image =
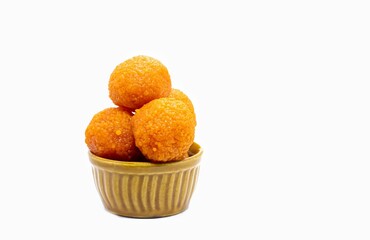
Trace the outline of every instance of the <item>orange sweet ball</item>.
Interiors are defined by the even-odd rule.
[[[189,149],[194,140],[195,128],[196,123],[195,121],[194,114],[184,102],[173,98],[161,98],[152,101],[137,110],[135,114],[132,118],[133,131],[136,145],[147,159],[154,162],[167,162],[181,160],[187,157]]]
[[[146,56],[136,56],[123,62],[116,67],[110,76],[109,85],[109,95],[112,101],[117,105],[126,107],[134,110],[155,99],[169,96],[171,89],[171,80],[167,69],[159,60]]]
[[[190,109],[194,114],[194,108],[192,102],[186,94],[181,91],[177,89],[172,88],[172,89],[169,95],[168,94],[168,98],[174,98],[178,100],[183,101]]]
[[[85,141],[91,152],[98,156],[111,159],[128,161],[137,159],[135,158],[141,154],[135,145],[134,138],[131,125],[132,113],[118,107],[116,108],[108,108],[94,115],[85,132]]]

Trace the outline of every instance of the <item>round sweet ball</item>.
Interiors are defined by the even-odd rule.
[[[184,102],[173,98],[161,98],[152,101],[136,111],[136,112],[132,119],[133,129],[136,145],[148,160],[154,162],[166,162],[182,160],[188,156],[188,151],[194,140],[195,128],[196,124],[193,112],[189,108]]]
[[[140,154],[139,150],[136,148],[131,123],[132,113],[122,108],[118,107],[116,108],[108,108],[94,115],[85,132],[85,141],[90,151],[94,154],[101,157],[115,160],[132,161],[136,159]]]
[[[111,74],[109,82],[109,95],[111,99],[116,105],[126,107],[134,110],[140,108],[145,104],[155,99],[160,98],[167,97],[171,90],[171,81],[169,73],[166,67],[157,59],[147,56],[140,55],[131,58],[118,65]]]
[[[168,98],[174,98],[178,100],[183,101],[190,109],[194,114],[194,107],[192,102],[188,96],[183,92],[177,89],[173,88],[172,87],[170,94],[169,93]]]

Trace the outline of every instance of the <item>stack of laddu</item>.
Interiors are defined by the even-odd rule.
[[[112,72],[109,81],[109,97],[117,107],[105,109],[94,115],[85,132],[85,141],[90,151],[97,156],[114,160],[127,161],[147,161],[159,163],[184,160],[188,155],[188,151],[194,140],[196,122],[196,118],[192,102],[182,91],[172,88],[171,79],[167,68],[157,59],[147,56],[135,56],[119,64]]]

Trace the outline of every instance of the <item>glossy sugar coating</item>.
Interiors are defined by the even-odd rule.
[[[172,88],[172,89],[169,95],[168,94],[168,98],[174,98],[178,100],[183,101],[191,110],[194,114],[194,107],[191,100],[189,98],[186,94],[181,91],[177,89]]]
[[[155,99],[169,96],[171,89],[171,80],[167,69],[159,60],[146,56],[136,56],[123,62],[116,67],[110,76],[109,85],[109,95],[112,101],[117,105],[126,107],[134,110]]]
[[[126,111],[122,108],[116,107],[118,108],[108,108],[94,115],[85,132],[85,141],[91,152],[98,156],[105,158],[117,160],[122,160],[126,161],[135,160],[138,155],[139,157],[139,151],[135,145],[131,123],[132,113]]]
[[[136,145],[147,159],[154,162],[165,162],[181,160],[187,157],[189,149],[194,140],[195,128],[195,118],[193,113],[185,103],[179,100],[172,98],[161,98],[152,101],[136,111],[136,112],[132,119],[133,129]]]

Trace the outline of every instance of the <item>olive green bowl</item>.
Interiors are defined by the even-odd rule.
[[[140,218],[149,218],[162,217],[174,215],[184,211],[187,209],[198,178],[201,157],[203,152],[202,148],[197,143],[193,143],[189,150],[189,157],[181,161],[166,163],[130,162],[112,160],[99,157],[89,152],[89,156],[92,166],[94,181],[103,203],[105,209],[112,213],[122,216]]]

